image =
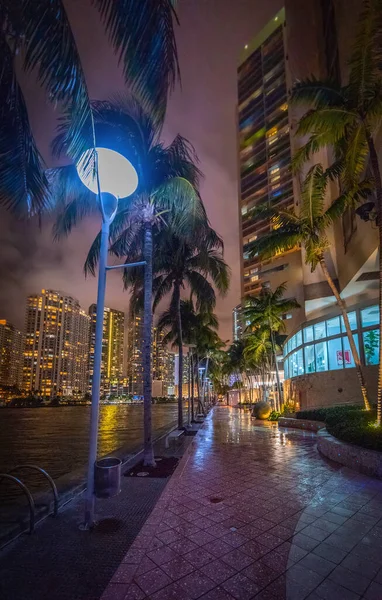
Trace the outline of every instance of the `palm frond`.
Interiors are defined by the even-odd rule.
[[[299,104],[311,106],[312,105],[317,108],[331,106],[342,105],[344,101],[342,88],[335,82],[330,80],[326,81],[321,81],[312,76],[304,80],[299,80],[294,85],[291,94],[291,102],[295,104]]]
[[[68,166],[60,167],[49,171],[49,176],[52,186],[53,195],[55,202],[55,208],[58,214],[53,229],[53,235],[56,240],[69,235],[73,228],[84,218],[89,215],[97,213],[99,211],[96,196],[88,190],[82,183],[78,177],[76,169],[72,164]]]
[[[366,179],[362,181],[351,190],[345,192],[335,199],[324,213],[322,217],[322,225],[320,225],[323,229],[335,223],[344,213],[347,208],[350,207],[354,208],[359,202],[368,198],[371,194],[373,190],[373,181]]]
[[[355,187],[360,179],[363,175],[366,169],[369,152],[368,145],[363,125],[359,124],[352,129],[348,134],[344,159],[345,165],[343,177],[347,187],[351,189]]]
[[[254,241],[248,256],[253,257],[258,255],[263,259],[272,258],[279,254],[292,250],[298,247],[303,240],[303,232],[299,226],[291,227],[280,228],[271,232],[265,236],[261,237]]]
[[[199,271],[206,277],[210,276],[213,282],[220,294],[225,295],[228,290],[230,281],[230,270],[220,253],[217,251],[204,249],[202,244],[201,249],[188,260],[188,269],[194,269]]]
[[[76,161],[87,148],[95,146],[95,142],[90,100],[80,57],[64,4],[61,0],[25,0],[23,9],[25,17],[25,53],[24,68],[28,71],[35,70],[40,83],[48,92],[50,99],[53,103],[62,102],[70,114],[70,123],[66,133],[66,145],[67,153]],[[82,133],[84,126],[92,130],[91,142],[90,146],[84,147]]]
[[[321,164],[315,164],[309,170],[303,183],[301,191],[302,204],[301,209],[301,216],[309,222],[312,230],[314,227],[315,220],[323,214],[328,180],[323,168]]]
[[[7,42],[4,30],[1,27],[0,36],[0,52],[2,59],[2,68],[0,76],[0,117],[1,121],[0,142],[0,204],[21,217],[26,217],[37,214],[51,207],[51,200],[48,183],[44,170],[43,160],[37,148],[30,125],[26,104],[22,92],[15,75],[12,52]]]
[[[160,275],[155,277],[153,281],[153,293],[154,297],[153,306],[153,312],[155,312],[158,306],[162,299],[170,293],[173,285],[173,281],[171,275]]]
[[[321,134],[312,133],[308,141],[302,146],[296,150],[293,156],[292,161],[292,170],[294,174],[297,174],[302,168],[306,162],[308,162],[312,155],[316,154],[322,147],[326,146],[326,142],[325,137]]]
[[[92,0],[99,10],[110,39],[122,64],[126,82],[131,86],[135,95],[159,121],[163,122],[167,101],[168,91],[172,89],[179,76],[178,60],[173,21],[177,20],[173,0],[157,0],[153,2],[138,2],[134,0]]]
[[[344,136],[347,127],[352,124],[357,118],[357,114],[344,107],[340,106],[336,107],[329,106],[315,109],[308,111],[299,121],[295,135],[302,136],[309,134],[321,134],[331,140],[331,144],[333,145]]]
[[[170,179],[162,184],[152,195],[152,199],[157,211],[166,212],[171,219],[171,225],[174,231],[187,234],[190,228],[195,228],[200,224],[205,223],[205,210],[198,193],[192,184],[186,178],[177,176]]]
[[[196,306],[197,310],[211,311],[216,306],[216,294],[210,282],[202,275],[196,271],[189,270],[185,272],[185,279],[189,286],[190,286],[192,297],[196,299]]]
[[[358,23],[358,30],[349,63],[350,74],[349,75],[349,97],[353,105],[363,112],[365,107],[374,96],[375,86],[380,81],[381,73],[382,51],[380,42],[380,38],[382,30],[382,0],[364,0],[363,7]]]

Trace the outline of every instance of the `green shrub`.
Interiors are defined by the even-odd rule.
[[[282,409],[281,414],[286,417],[290,416],[294,416],[296,411],[295,410],[295,403],[292,401],[287,401],[286,403],[282,405]]]
[[[345,442],[357,445],[365,448],[382,451],[382,427],[375,427],[376,417],[376,410],[366,411],[361,407],[357,405],[345,405],[306,411],[301,411],[296,414],[297,418],[304,419],[324,421],[328,432],[335,437]]]
[[[278,421],[278,420],[281,415],[281,413],[277,411],[273,410],[270,415],[268,419],[270,421]]]
[[[343,441],[364,447],[370,449],[382,451],[382,427],[375,427],[376,415],[375,411],[354,410],[346,413],[341,420],[330,414],[326,422],[327,429],[330,434]]]
[[[342,416],[350,411],[360,411],[361,407],[358,405],[337,405],[339,406],[328,407],[316,409],[306,410],[300,411],[296,413],[296,418],[306,420],[311,420],[327,422],[326,421],[328,417],[333,416],[337,418],[341,418]]]

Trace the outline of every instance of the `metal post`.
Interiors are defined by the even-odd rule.
[[[96,324],[94,354],[91,412],[90,425],[89,457],[88,463],[87,486],[85,500],[85,519],[84,528],[88,529],[94,526],[95,522],[94,518],[95,508],[94,483],[94,468],[97,457],[97,449],[100,393],[102,352],[103,330],[105,298],[106,278],[106,267],[108,252],[109,235],[110,225],[110,219],[103,215],[101,235],[97,300]]]

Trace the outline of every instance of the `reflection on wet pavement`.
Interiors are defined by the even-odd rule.
[[[247,412],[225,407],[214,409],[195,440],[187,461],[183,460],[153,513],[147,522],[104,595],[103,600],[122,598],[152,598],[156,600],[202,598],[206,600],[288,599],[333,600],[382,599],[382,482],[363,476],[322,459],[315,448],[316,434],[304,431],[279,429],[275,424],[255,422]],[[122,583],[118,577],[119,570],[130,565],[129,580]]]

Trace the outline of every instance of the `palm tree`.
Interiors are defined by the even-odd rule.
[[[201,400],[200,387],[200,378],[198,375],[198,368],[200,363],[201,355],[207,352],[207,349],[217,343],[220,339],[216,331],[218,327],[218,321],[215,314],[209,311],[195,311],[193,300],[180,300],[181,324],[182,324],[181,333],[183,342],[187,345],[192,345],[193,349],[192,357],[194,369],[193,373],[197,383],[199,403],[201,409],[203,408]],[[164,343],[170,343],[179,348],[179,335],[178,320],[176,314],[170,308],[160,316],[157,326],[160,331],[165,331]],[[179,369],[178,385],[182,386],[182,374]]]
[[[367,184],[360,185],[350,193],[341,195],[329,207],[325,209],[325,200],[328,185],[332,172],[323,170],[322,166],[317,164],[310,169],[301,188],[301,199],[300,214],[296,215],[293,211],[280,211],[275,208],[259,207],[255,212],[260,218],[269,217],[273,228],[270,233],[254,241],[251,250],[251,255],[259,254],[263,258],[270,258],[281,252],[287,252],[300,244],[304,246],[306,263],[310,265],[312,272],[320,266],[341,311],[358,376],[365,408],[370,410],[364,376],[347,313],[346,305],[339,292],[327,266],[325,255],[330,246],[327,234],[328,229],[338,217],[342,215],[348,205],[364,195],[369,189]]]
[[[145,441],[144,460],[146,465],[154,464],[151,421],[152,384],[151,377],[152,315],[153,259],[153,232],[157,234],[169,224],[181,237],[198,225],[202,229],[207,219],[197,188],[201,174],[196,164],[197,158],[191,144],[185,139],[178,135],[168,147],[160,142],[161,126],[148,115],[139,104],[130,100],[119,99],[116,103],[104,102],[92,103],[98,139],[114,139],[116,148],[131,158],[138,172],[140,183],[136,192],[131,198],[120,201],[118,211],[110,230],[111,252],[129,263],[138,256],[145,261],[144,284],[144,437]],[[78,194],[77,179],[72,179],[70,167],[57,170],[61,186],[56,195],[62,208],[55,226],[56,237],[69,233],[78,220],[98,209],[84,189]],[[99,233],[88,254],[85,269],[94,275],[99,255],[100,239]],[[124,275],[125,287],[129,286],[131,277],[137,272],[133,270],[126,270]],[[89,138],[91,131],[83,133]]]
[[[228,394],[229,388],[227,373],[227,364],[228,356],[226,351],[220,349],[214,351],[211,358],[210,365],[210,373],[214,388],[217,394],[222,396]]]
[[[266,400],[266,394],[267,380],[269,380],[272,370],[272,360],[276,361],[276,352],[281,349],[272,339],[272,331],[268,324],[265,327],[256,329],[256,331],[247,337],[245,341],[244,354],[244,358],[252,364],[252,368],[259,370],[263,388],[263,399]]]
[[[266,327],[270,333],[270,340],[272,345],[279,400],[280,406],[282,402],[282,394],[276,350],[275,334],[285,331],[285,322],[282,315],[301,307],[295,299],[285,299],[284,294],[286,290],[285,282],[276,288],[273,293],[270,288],[263,286],[258,296],[246,299],[243,312],[243,317],[246,323],[248,323],[246,331],[254,331]]]
[[[181,304],[181,290],[187,286],[195,303],[196,309],[202,314],[209,314],[216,304],[215,286],[220,294],[224,295],[228,289],[229,283],[229,269],[222,256],[223,245],[221,240],[209,226],[198,230],[198,239],[195,232],[183,239],[173,233],[170,228],[158,241],[154,270],[156,275],[154,279],[154,311],[166,294],[171,294],[169,313],[176,319],[177,339],[179,358],[178,419],[178,428],[183,426],[182,390],[183,356],[183,334]],[[204,331],[199,331],[196,342],[189,340],[189,343],[195,343],[200,351],[202,341],[211,341],[211,336],[208,328]],[[142,292],[136,288],[136,294]],[[203,322],[207,327],[208,323]]]
[[[235,375],[236,381],[238,386],[239,396],[239,401],[241,404],[242,398],[241,390],[242,386],[242,374],[245,370],[244,345],[244,341],[240,339],[241,340],[236,340],[232,343],[227,352],[227,364],[226,366],[227,374]]]
[[[371,171],[373,187],[375,192],[377,223],[379,234],[379,296],[380,312],[382,316],[382,182],[376,146],[376,137],[379,130],[382,116],[382,79],[381,64],[382,0],[364,0],[363,7],[359,20],[358,30],[349,61],[349,73],[348,80],[342,87],[335,81],[320,81],[312,77],[296,84],[292,93],[292,101],[309,107],[308,112],[300,119],[296,135],[309,136],[309,140],[297,153],[294,160],[297,169],[324,146],[333,148],[336,159],[335,166],[345,189],[352,189],[361,181],[368,165]],[[382,344],[379,346],[379,367],[377,421],[381,425],[382,409]],[[380,319],[380,336],[382,340],[382,319]]]
[[[70,117],[70,127],[66,129],[65,144],[72,158],[80,156],[84,149],[81,132],[84,125],[93,131],[92,148],[96,145],[93,114],[90,98],[79,50],[63,0],[0,0],[0,15],[1,19],[0,38],[1,73],[0,84],[0,153],[2,158],[0,164],[0,204],[18,214],[35,215],[51,205],[51,197],[48,178],[45,173],[45,165],[37,147],[30,125],[26,102],[19,82],[25,74],[33,73],[36,77],[36,84],[44,88],[52,106],[59,105]],[[158,122],[163,122],[169,89],[173,87],[179,75],[178,62],[173,23],[176,19],[175,0],[162,0],[158,2],[142,2],[138,0],[93,0],[94,7],[98,10],[106,32],[122,66],[125,80],[131,90],[143,103]]]

